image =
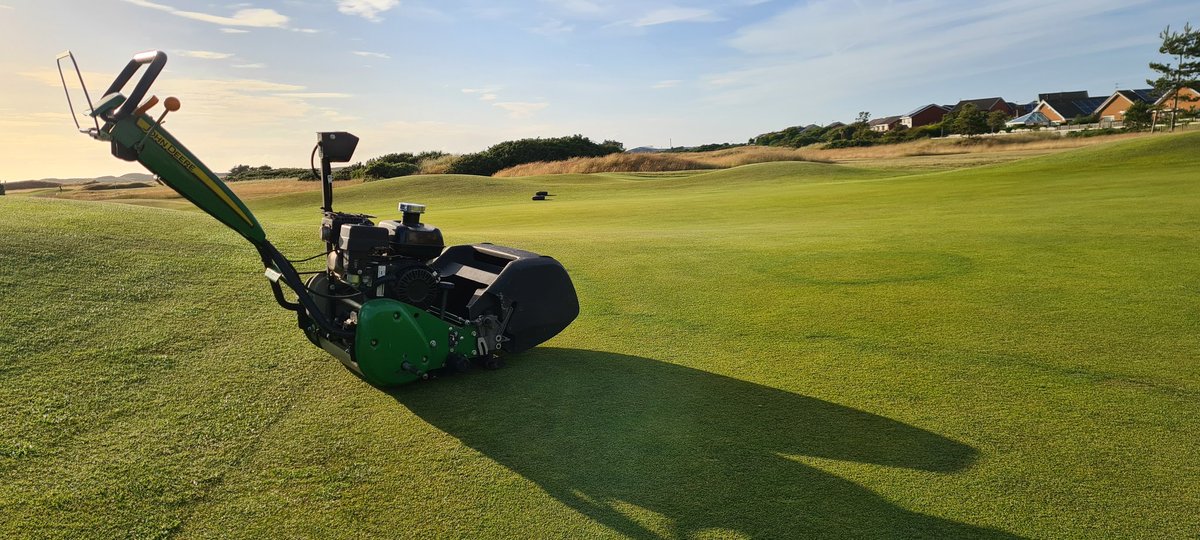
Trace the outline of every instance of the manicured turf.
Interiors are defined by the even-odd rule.
[[[386,393],[365,385],[302,338],[288,314],[274,306],[253,249],[202,213],[110,204],[0,197],[0,537],[602,537],[1174,537],[1200,535],[1200,276],[1200,133],[1117,143],[1007,164],[922,175],[812,163],[771,163],[687,176],[604,175],[505,179],[414,177],[344,188],[336,206],[393,218],[397,200],[423,201],[451,243],[490,241],[554,255],[570,270],[584,308],[575,324],[544,347],[510,359],[509,368],[417,384]],[[298,257],[316,253],[317,194],[299,194],[252,201],[250,205],[285,252]],[[527,200],[539,188],[559,195],[545,204]]]

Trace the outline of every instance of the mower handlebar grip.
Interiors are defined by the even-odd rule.
[[[168,56],[162,51],[152,50],[136,54],[111,84],[104,94],[106,96],[119,92],[124,88],[132,77],[144,64],[148,67],[130,94],[120,108],[111,114],[110,120],[119,120],[133,113],[165,65]]]

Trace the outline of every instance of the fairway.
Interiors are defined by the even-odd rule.
[[[0,197],[0,538],[328,538],[401,537],[443,538],[1194,537],[1200,534],[1200,185],[1200,132],[1113,142],[1039,157],[945,171],[806,162],[773,162],[691,174],[606,174],[527,177],[414,176],[338,188],[337,209],[397,219],[397,201],[422,202],[450,245],[486,241],[552,255],[568,269],[580,296],[581,314],[572,326],[542,347],[509,358],[507,367],[381,391],[362,382],[304,338],[290,313],[275,306],[254,249],[207,215],[168,204]],[[319,192],[247,199],[275,245],[295,260],[318,253]],[[531,202],[533,191],[555,192],[553,201]]]

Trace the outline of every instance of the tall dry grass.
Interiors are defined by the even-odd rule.
[[[562,161],[528,163],[516,166],[498,172],[493,176],[508,177],[559,174],[583,174],[613,172],[662,172],[729,168],[747,164],[774,161],[822,161],[809,151],[785,148],[767,147],[741,147],[710,152],[678,153],[622,153],[590,158],[574,158]]]
[[[527,163],[499,171],[493,176],[508,177],[559,174],[582,174],[612,172],[659,172],[729,168],[756,163],[779,161],[804,161],[824,163],[837,163],[846,161],[885,160],[907,157],[1016,152],[1051,152],[1146,135],[1134,133],[1081,138],[1065,137],[1053,132],[1032,132],[989,137],[946,139],[930,139],[887,145],[833,149],[807,147],[798,149],[760,146],[745,146],[708,152],[676,153],[617,154],[593,158],[575,158],[563,161]]]

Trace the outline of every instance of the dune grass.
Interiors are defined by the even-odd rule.
[[[1065,150],[1146,136],[1140,133],[1110,135],[1090,138],[1068,138],[1049,132],[1035,132],[1024,134],[971,138],[921,140],[903,143],[863,147],[828,149],[816,147],[795,148],[748,146],[703,152],[618,154],[599,157],[528,163],[499,171],[496,177],[513,177],[558,174],[585,174],[611,172],[658,172],[728,168],[757,163],[781,161],[804,161],[826,163],[890,162],[902,158],[933,156],[937,157],[967,155],[973,157],[944,160],[918,160],[918,166],[925,163],[924,169],[947,169],[1013,160]]]
[[[251,247],[202,213],[17,196],[0,198],[0,287],[0,535],[6,538],[389,537],[544,538],[1191,537],[1200,532],[1200,416],[1200,278],[1199,133],[1119,142],[1004,164],[929,174],[821,163],[774,162],[680,176],[604,174],[504,178],[417,176],[339,188],[336,206],[391,218],[399,199],[429,203],[426,221],[440,225],[451,243],[490,241],[554,255],[571,271],[584,310],[575,324],[545,346],[509,359],[509,368],[426,382],[386,392],[367,386],[303,339],[288,314],[274,306]],[[250,206],[286,254],[316,253],[316,192],[251,199]],[[552,202],[528,201],[538,187],[559,194]]]

